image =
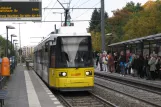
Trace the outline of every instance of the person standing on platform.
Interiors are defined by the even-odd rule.
[[[143,68],[144,76],[146,76],[147,79],[149,76],[150,70],[149,72],[150,68],[149,70],[150,66],[148,64],[149,59],[149,55],[146,55],[144,59],[144,64]]]
[[[140,78],[143,78],[144,76],[143,68],[144,64],[144,57],[141,55],[139,55],[138,62],[138,76],[140,76]]]
[[[96,67],[98,67],[99,57],[99,53],[96,53]]]
[[[99,61],[100,67],[100,71],[103,71],[102,62],[103,64],[102,57],[102,53],[100,53],[99,56]]]
[[[134,72],[131,72],[132,76],[135,77],[137,76],[137,62],[138,64],[137,60],[137,56],[134,54],[133,53],[132,65],[131,63],[132,67],[132,71]]]
[[[111,73],[114,72],[114,59],[111,53],[109,53],[108,63],[109,69],[109,70]]]
[[[160,61],[160,56],[157,57],[156,66],[156,76],[154,76],[158,78],[159,76],[159,71],[160,73],[159,69],[160,70],[161,59]]]
[[[150,74],[148,79],[152,79],[155,80],[155,76],[156,64],[156,57],[155,56],[157,55],[153,54],[152,54],[150,59],[148,63],[150,66]]]
[[[104,50],[102,58],[103,62],[103,71],[107,71],[106,72],[108,71],[107,66],[108,61],[107,56],[107,52],[105,51]]]
[[[115,72],[118,72],[117,67],[118,62],[118,58],[117,53],[114,53],[114,60]]]
[[[120,64],[121,74],[123,77],[125,74],[125,68],[126,58],[123,51],[121,51],[119,60]]]

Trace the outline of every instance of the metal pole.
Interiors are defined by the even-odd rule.
[[[61,27],[62,25],[62,12],[61,14]]]
[[[12,55],[12,34],[11,36],[11,57]]]
[[[20,46],[20,65],[22,61],[21,60],[22,60],[21,57],[22,57],[21,54],[21,41],[20,28],[20,22],[19,25],[19,36]]]
[[[21,39],[20,28],[20,24],[27,24],[25,23],[13,23],[15,24],[19,24],[19,35],[20,47],[20,53],[21,53]],[[20,65],[21,63],[22,58],[21,60],[22,55],[20,54],[19,57],[20,55]]]
[[[20,50],[21,48],[21,40],[20,29],[20,22],[19,24],[19,34],[20,46]]]
[[[105,51],[105,23],[104,10],[104,0],[101,0],[101,31],[102,45],[102,51]]]
[[[6,57],[8,57],[8,28],[6,26],[7,35],[6,48]]]

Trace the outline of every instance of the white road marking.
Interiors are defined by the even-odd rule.
[[[49,97],[55,98],[55,96],[53,95],[49,95]]]
[[[51,93],[51,91],[49,90],[44,90],[48,93]]]
[[[57,100],[57,98],[51,98],[51,100]]]
[[[27,91],[28,101],[29,107],[41,107],[38,97],[36,93],[33,85],[29,75],[28,73],[29,72],[25,70],[24,72],[25,76],[26,85]]]
[[[61,105],[57,106],[55,107],[64,107]]]
[[[54,101],[54,104],[60,104],[60,102],[58,101]]]
[[[51,95],[53,93],[46,93]]]
[[[52,101],[54,101],[54,104],[60,104],[55,107],[65,107],[63,106],[62,106],[60,102],[58,100],[47,87],[40,79],[32,70],[33,73],[36,77],[40,83],[43,87],[46,92],[49,96]]]

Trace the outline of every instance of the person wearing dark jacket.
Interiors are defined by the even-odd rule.
[[[146,55],[144,59],[144,63],[143,66],[144,64],[143,69],[144,74],[143,75],[147,77],[148,77],[149,72],[149,68],[150,66],[148,64],[149,59],[149,55]]]
[[[125,70],[126,58],[123,52],[123,50],[120,55],[119,61],[120,65],[121,73],[123,77],[125,74]]]
[[[144,67],[144,58],[141,54],[138,59],[138,77],[139,75],[141,79],[142,78],[144,77],[143,65]]]
[[[102,57],[102,53],[100,53],[99,58],[100,70],[101,71],[103,71],[102,62],[103,64]]]
[[[118,60],[118,58],[117,53],[114,53],[114,61],[115,71],[118,72],[119,72],[117,68]]]

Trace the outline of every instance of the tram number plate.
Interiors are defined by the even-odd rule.
[[[82,74],[80,73],[74,73],[76,74],[71,74],[71,76],[80,76]]]

